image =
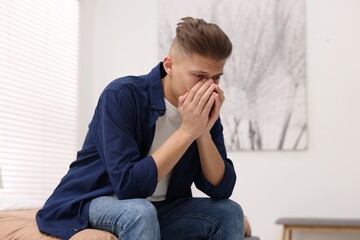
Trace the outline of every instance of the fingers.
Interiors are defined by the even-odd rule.
[[[207,101],[210,97],[212,93],[215,89],[215,85],[212,80],[208,80],[202,85],[196,93],[193,99],[193,103],[201,109],[203,108]]]
[[[199,82],[190,90],[190,91],[185,102],[185,104],[190,104],[192,109],[197,111],[202,112],[202,111],[215,90],[217,85],[215,84],[214,84],[213,80],[203,80]]]
[[[181,107],[184,103],[189,93],[187,91],[186,93],[178,98],[178,107]]]
[[[212,92],[204,107],[202,112],[208,116],[209,116],[209,113],[210,115],[212,110],[214,106],[214,105],[216,102],[217,96],[218,94],[214,92]]]
[[[215,92],[214,99],[214,103],[213,105],[209,116],[211,117],[209,118],[216,118],[216,120],[219,115],[220,113],[220,109],[222,102],[221,104],[220,95],[216,93]]]
[[[219,117],[220,115],[220,111],[221,107],[225,100],[224,92],[221,90],[219,86],[216,86],[214,98],[214,103],[210,111],[209,115],[209,119],[207,129],[209,130],[209,132],[213,125]]]
[[[213,92],[215,89],[215,85],[212,79],[208,80],[205,79],[200,81],[196,84],[194,86],[190,91],[189,93],[188,100],[189,104],[191,102],[197,105],[201,98],[205,93],[209,87],[211,87]]]
[[[209,115],[209,113],[214,103],[214,97],[219,94],[214,92],[214,86],[210,87],[209,87],[201,97],[198,102],[197,107],[198,111],[203,112],[205,113],[203,114]]]
[[[204,84],[204,83],[208,80],[204,79],[198,82],[193,86],[189,92],[188,96],[186,100],[186,103],[190,103],[194,101],[193,100],[198,91]]]
[[[195,84],[193,88],[188,92],[178,98],[178,107],[181,115],[182,121],[182,128],[194,134],[201,135],[205,131],[210,131],[210,130],[217,119],[218,119],[221,106],[224,100],[224,95],[222,91],[217,84],[216,85],[212,79],[210,80],[202,80]]]
[[[219,100],[221,104],[222,105],[225,100],[224,92],[222,91],[218,85],[216,85],[215,92],[219,94]]]

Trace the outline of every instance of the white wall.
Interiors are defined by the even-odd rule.
[[[238,181],[232,198],[242,205],[252,225],[253,232],[265,240],[281,239],[281,227],[275,224],[276,218],[286,216],[360,218],[360,147],[360,93],[360,0],[312,0],[307,2],[307,67],[308,101],[309,149],[303,152],[233,152],[229,153],[237,169]],[[82,100],[80,104],[82,110],[79,125],[80,146],[98,97],[104,86],[113,79],[122,75],[146,73],[161,60],[157,55],[157,17],[159,13],[156,0],[129,1],[111,0],[97,0],[89,1],[81,0],[81,27],[80,70]],[[360,233],[303,233],[295,234],[294,240],[327,239],[355,240],[360,238]]]
[[[88,124],[93,112],[99,96],[105,86],[112,80],[124,75],[131,75],[146,74],[162,59],[158,59],[157,54],[157,0],[152,0],[148,1],[144,0],[138,1],[112,0],[80,0],[80,61],[79,65],[80,69],[80,107],[81,111],[79,120],[79,147],[82,143],[87,129]]]

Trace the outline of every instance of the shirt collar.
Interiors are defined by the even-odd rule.
[[[166,109],[164,100],[163,89],[161,79],[166,76],[166,72],[163,67],[163,63],[161,61],[157,66],[153,68],[149,74],[148,73],[147,78],[150,88],[150,93],[151,109],[155,111],[159,111],[160,112],[159,116],[163,115]]]

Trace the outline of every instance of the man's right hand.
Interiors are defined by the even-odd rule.
[[[215,102],[215,99],[218,94],[215,91],[217,85],[216,85],[212,79],[205,79],[198,82],[190,91],[179,97],[178,106],[179,112],[181,116],[182,122],[180,128],[188,134],[194,140],[201,136],[204,131],[205,131],[208,124],[210,112]]]

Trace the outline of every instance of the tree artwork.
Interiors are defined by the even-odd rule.
[[[241,0],[202,0],[192,1],[188,0],[180,1],[159,0],[161,11],[159,9],[159,56],[165,56],[175,34],[176,23],[183,17],[190,16],[218,24],[229,36],[233,44],[233,52],[225,65],[224,74],[220,82],[220,87],[224,90],[226,99],[221,111],[221,118],[224,129],[225,144],[229,151],[248,150],[305,150],[307,146],[306,88],[305,73],[305,0],[259,0],[255,1]]]

